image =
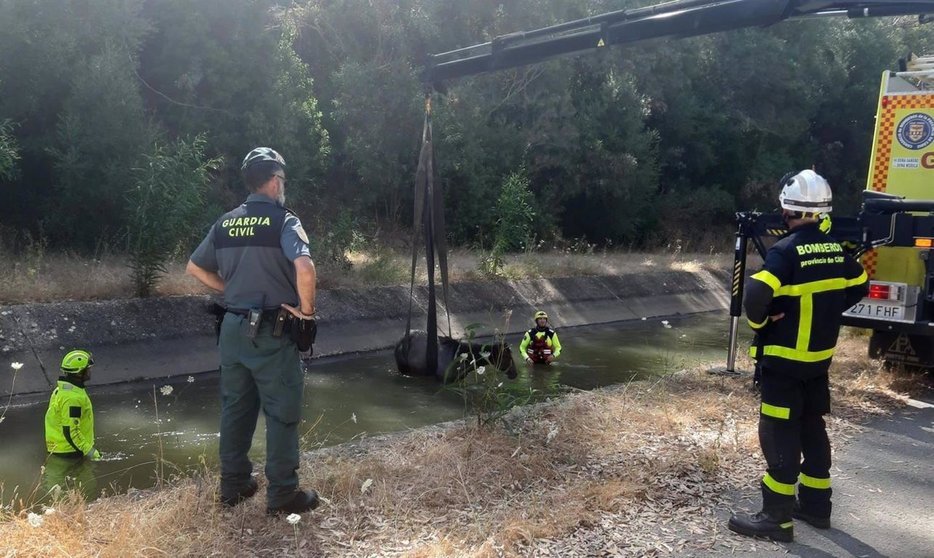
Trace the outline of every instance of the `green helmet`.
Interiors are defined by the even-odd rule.
[[[542,311],[539,311],[535,313],[534,318],[537,322],[538,319],[548,319],[548,316],[546,312]]]
[[[255,163],[267,161],[270,162],[274,162],[284,167],[286,166],[284,159],[279,153],[272,149],[267,147],[257,147],[247,154],[242,163],[241,170],[244,171],[250,166]]]
[[[82,372],[94,363],[90,352],[83,350],[73,350],[65,355],[61,364],[61,370],[66,374],[78,374]]]

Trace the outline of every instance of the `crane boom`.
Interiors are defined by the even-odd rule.
[[[430,56],[422,80],[434,86],[453,79],[532,64],[558,57],[595,51],[609,46],[629,44],[659,38],[683,38],[743,28],[770,26],[790,18],[825,17],[841,17],[856,18],[915,15],[925,22],[925,14],[934,14],[934,0],[677,0],[649,6],[615,11],[530,31],[512,33],[496,37],[491,41]]]

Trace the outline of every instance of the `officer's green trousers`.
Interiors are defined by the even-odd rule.
[[[248,457],[260,409],[264,412],[266,419],[266,450],[267,506],[276,507],[286,504],[291,498],[298,486],[297,470],[299,465],[298,426],[301,415],[303,388],[303,373],[297,346],[285,335],[279,338],[272,337],[272,325],[264,323],[253,341],[248,338],[249,324],[247,317],[227,313],[223,320],[220,337],[222,406],[221,413],[220,439],[221,491],[224,497],[234,497],[245,488],[252,471],[252,464]]]

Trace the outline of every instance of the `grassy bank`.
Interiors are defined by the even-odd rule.
[[[304,460],[300,474],[305,485],[316,488],[327,500],[318,511],[303,516],[297,525],[265,517],[262,495],[231,511],[214,505],[217,478],[213,472],[174,481],[164,488],[107,498],[88,504],[72,494],[60,499],[38,527],[31,525],[26,511],[5,510],[0,525],[0,538],[11,556],[359,556],[382,555],[420,557],[463,556],[586,556],[603,552],[642,557],[719,549],[761,550],[772,545],[729,535],[714,513],[728,506],[736,492],[754,490],[763,467],[756,440],[757,400],[748,388],[749,380],[711,376],[697,369],[678,372],[658,381],[577,393],[553,402],[514,411],[505,423],[482,431],[463,425],[413,431],[353,450],[341,447],[318,451]],[[833,370],[834,413],[828,422],[835,447],[858,431],[858,423],[868,415],[882,414],[904,403],[902,394],[919,388],[912,379],[881,370],[878,364],[864,359],[865,338],[846,337]]]
[[[125,259],[119,256],[104,254],[97,258],[89,258],[68,254],[55,254],[35,250],[23,255],[0,254],[4,264],[0,269],[0,305],[65,300],[84,300],[128,298],[135,295],[130,270]],[[540,252],[506,255],[498,277],[513,279],[591,275],[619,275],[655,269],[696,269],[703,266],[723,268],[728,266],[729,256],[704,254],[611,252]],[[362,287],[408,284],[411,261],[411,254],[382,250],[374,252],[352,252],[347,254],[349,267],[319,262],[319,288]],[[206,289],[184,273],[185,261],[174,261],[167,265],[166,272],[156,287],[155,294],[164,296],[208,293]],[[476,251],[458,250],[450,254],[451,281],[481,280],[491,277],[479,271],[483,254]],[[423,284],[426,280],[423,260],[418,267],[418,281]]]

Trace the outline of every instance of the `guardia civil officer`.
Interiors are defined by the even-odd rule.
[[[779,199],[783,216],[789,230],[768,252],[762,270],[752,276],[746,288],[744,304],[750,326],[757,332],[757,345],[753,351],[761,369],[761,394],[759,440],[768,468],[761,482],[762,510],[751,516],[732,515],[728,529],[741,534],[788,542],[793,540],[793,517],[801,519],[818,528],[829,529],[831,512],[831,449],[823,418],[830,410],[828,372],[840,329],[842,312],[863,298],[868,291],[867,275],[859,263],[845,253],[841,245],[821,230],[821,219],[832,211],[832,193],[827,181],[809,169],[783,179]]]
[[[252,464],[248,457],[260,409],[264,412],[266,423],[266,442],[267,514],[300,513],[318,507],[318,495],[313,491],[300,491],[297,472],[299,466],[298,427],[302,409],[303,375],[299,350],[280,322],[296,327],[315,323],[316,272],[309,250],[307,236],[298,218],[283,206],[285,199],[286,164],[281,155],[269,147],[257,147],[244,158],[241,168],[244,181],[251,193],[244,204],[225,214],[217,221],[190,258],[187,271],[208,287],[223,293],[227,310],[220,327],[221,383],[222,406],[220,431],[221,503],[233,506],[254,495],[258,485],[251,475]],[[280,319],[280,308],[288,311],[289,320]]]

